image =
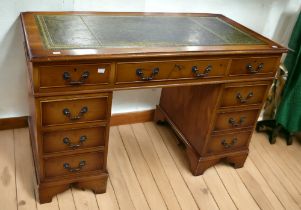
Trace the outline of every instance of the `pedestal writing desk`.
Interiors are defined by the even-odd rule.
[[[279,64],[280,57],[286,49],[227,18],[221,15],[205,14],[116,13],[67,12],[29,12],[21,14],[25,48],[28,64],[30,98],[31,108],[29,121],[40,203],[50,202],[54,195],[67,189],[70,185],[81,188],[91,189],[96,193],[101,193],[106,191],[108,141],[112,96],[112,91],[126,89],[163,87],[161,98],[155,114],[155,121],[168,121],[185,144],[191,170],[194,175],[200,175],[209,167],[222,160],[232,163],[236,167],[242,167],[247,156],[249,140],[265,96]]]

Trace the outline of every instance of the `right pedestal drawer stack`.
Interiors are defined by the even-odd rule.
[[[225,161],[233,164],[235,168],[242,167],[248,155],[248,147],[254,127],[258,118],[268,90],[272,82],[276,70],[279,63],[279,57],[270,56],[255,57],[257,56],[243,57],[231,59],[226,69],[226,73],[221,83],[213,84],[206,84],[204,78],[197,78],[205,83],[198,86],[184,87],[164,88],[161,95],[160,104],[156,110],[155,121],[168,121],[169,123],[186,145],[186,151],[190,165],[191,170],[194,175],[200,175],[208,168],[221,161]]]
[[[247,150],[250,138],[255,124],[258,118],[262,104],[269,86],[271,82],[258,82],[256,83],[231,83],[225,85],[222,91],[218,108],[216,112],[211,134],[207,142],[206,153],[209,154],[225,154],[229,152]],[[234,163],[236,167],[242,167],[243,161],[238,163]]]

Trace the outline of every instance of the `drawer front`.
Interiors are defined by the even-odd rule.
[[[64,156],[57,158],[52,158],[45,160],[45,177],[49,178],[58,176],[67,175],[72,175],[77,173],[86,172],[90,171],[103,170],[104,160],[104,154],[101,152],[95,152],[91,153],[87,153],[79,154],[72,156]]]
[[[40,84],[40,88],[54,88],[65,87],[80,86],[103,85],[109,84],[109,80],[111,65],[109,64],[81,64],[77,65],[68,65],[46,66],[39,66]]]
[[[247,131],[249,132],[231,133],[233,134],[221,135],[211,136],[208,142],[207,151],[208,154],[212,154],[223,153],[228,151],[232,151],[238,149],[247,148],[251,133],[251,132]]]
[[[269,74],[274,75],[274,73],[278,67],[279,65],[279,57],[271,57],[267,58],[253,58],[233,59],[232,61],[229,73],[230,76],[247,75],[265,74]]]
[[[256,109],[254,110],[237,111],[231,112],[224,112],[218,113],[216,119],[214,129],[214,131],[219,131],[235,129],[241,128],[252,127],[255,123],[257,119],[259,110],[257,109]]]
[[[218,60],[200,60],[178,61],[150,62],[117,63],[117,72],[115,82],[116,84],[123,83],[139,82],[156,81],[168,80],[187,79],[197,79],[217,77],[222,77],[224,76],[229,63],[229,59],[222,59]]]
[[[232,107],[248,105],[261,105],[266,93],[267,89],[269,86],[269,84],[259,84],[257,85],[232,85],[234,86],[228,85],[230,86],[225,87],[222,95],[220,107]]]
[[[41,103],[42,115],[42,122],[43,126],[56,125],[60,125],[74,123],[86,122],[90,121],[107,120],[109,107],[108,106],[108,97],[104,96],[99,96],[101,97],[85,98],[59,99],[57,100],[45,101]]]
[[[104,146],[106,138],[106,127],[98,127],[79,129],[75,129],[64,131],[51,132],[43,134],[43,149],[44,153],[49,153],[67,151],[76,151],[77,149],[92,148],[90,147]]]

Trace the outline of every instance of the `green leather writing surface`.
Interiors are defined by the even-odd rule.
[[[86,48],[123,47],[158,47],[191,46],[209,46],[230,45],[253,44],[264,44],[263,42],[249,35],[229,24],[217,17],[202,17],[180,16],[110,16],[88,15],[36,15],[35,17],[46,49],[82,49]]]

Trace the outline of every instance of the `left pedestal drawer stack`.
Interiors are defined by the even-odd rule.
[[[29,77],[31,109],[29,121],[33,152],[34,156],[37,180],[37,184],[36,189],[39,196],[40,203],[51,202],[53,196],[64,191],[72,186],[84,189],[90,189],[97,193],[105,193],[108,174],[106,169],[109,128],[111,112],[112,92],[98,92],[99,86],[102,88],[110,84],[110,64],[80,64],[78,65],[63,65],[35,66],[29,65]],[[98,73],[100,68],[103,73]]]

